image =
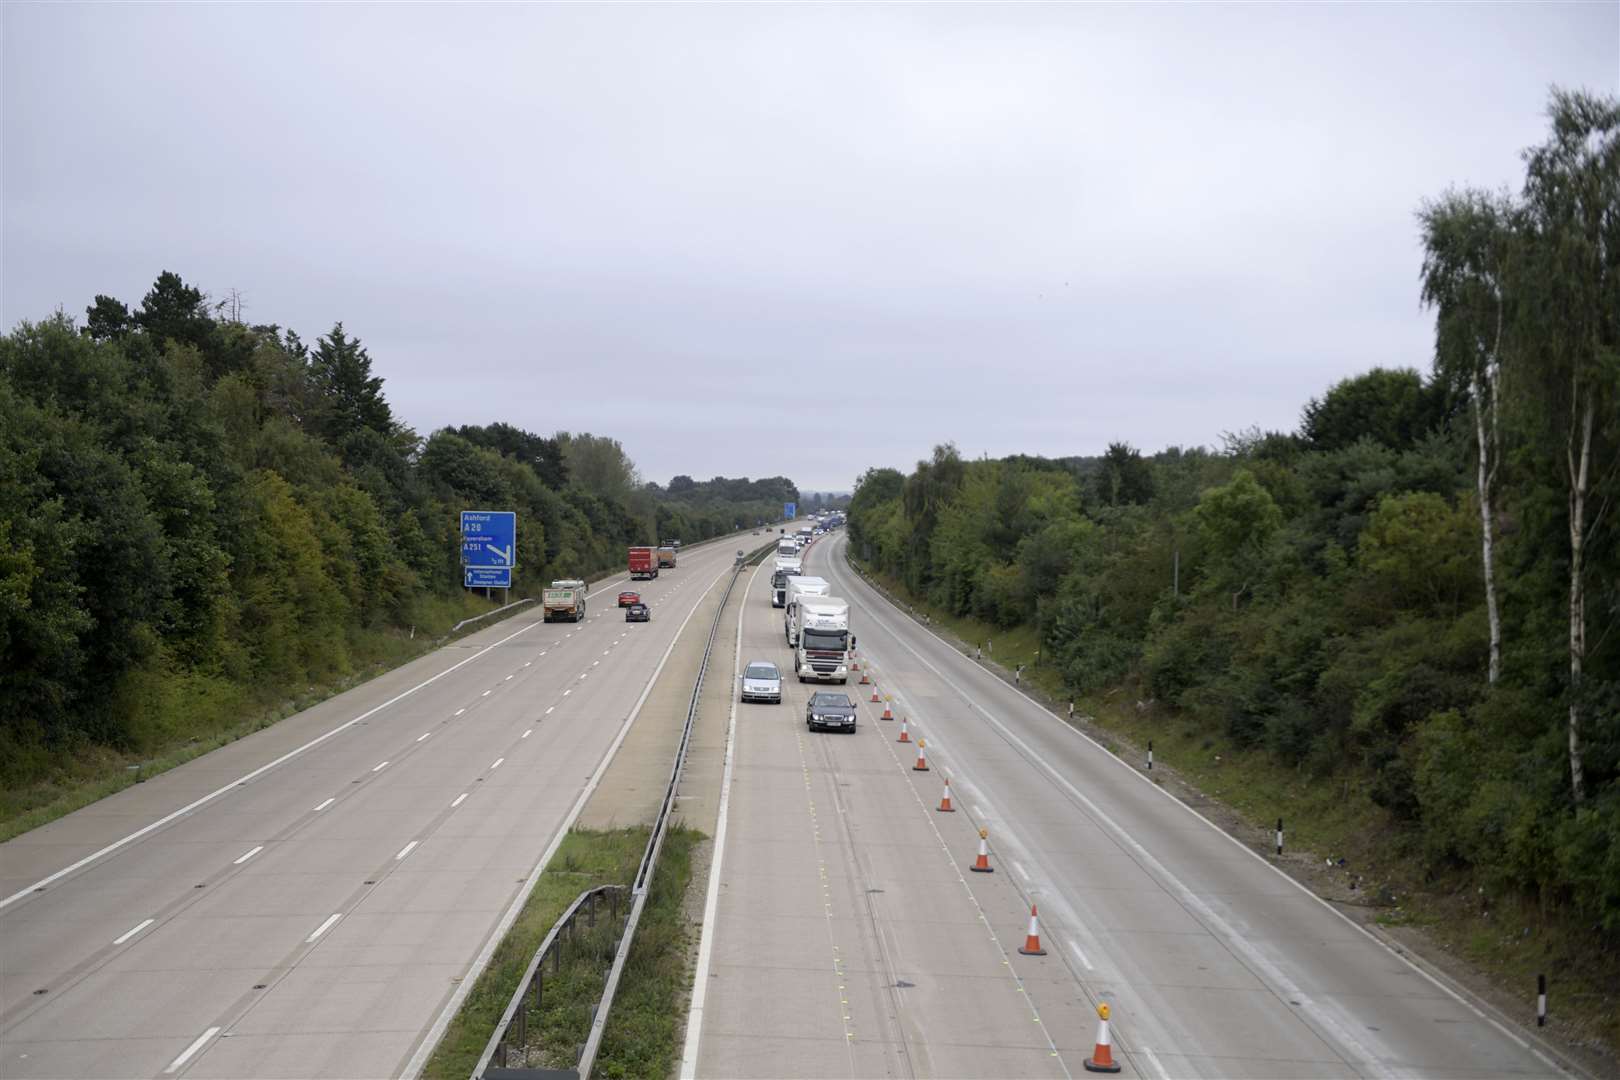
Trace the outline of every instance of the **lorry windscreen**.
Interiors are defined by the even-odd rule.
[[[831,631],[805,628],[801,633],[802,646],[807,650],[845,651],[848,636],[848,632],[844,630]]]

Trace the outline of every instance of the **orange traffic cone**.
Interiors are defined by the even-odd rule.
[[[1038,922],[1036,905],[1032,902],[1028,931],[1025,944],[1017,950],[1022,954],[1026,955],[1039,956],[1046,955],[1046,950],[1041,947],[1038,930]]]
[[[908,732],[907,720],[902,716],[900,732],[897,741],[901,743],[907,743],[911,741]]]
[[[890,706],[886,703],[884,707],[883,712],[879,719],[891,721],[894,719]]]
[[[1100,1020],[1093,1057],[1084,1060],[1084,1066],[1087,1071],[1112,1073],[1120,1071],[1121,1066],[1113,1061],[1111,1054],[1111,1046],[1109,1032],[1109,1006],[1105,1003],[1099,1003],[1097,1010]]]
[[[987,840],[988,832],[987,828],[981,827],[979,831],[980,841],[976,862],[969,868],[974,872],[990,873],[995,871],[989,864],[989,860]]]
[[[858,661],[852,659],[851,666],[851,670],[860,670],[860,665]]]
[[[859,683],[863,685],[869,684],[870,680],[867,672],[863,670],[860,678]]]
[[[874,685],[869,702],[876,703],[881,700],[876,686]]]
[[[951,804],[950,783],[948,775],[944,780],[943,792],[941,802],[937,810],[940,812],[954,812],[954,808]]]
[[[929,767],[926,761],[926,741],[923,739],[919,739],[917,744],[918,748],[918,755],[915,763],[913,767],[914,771],[929,771]]]

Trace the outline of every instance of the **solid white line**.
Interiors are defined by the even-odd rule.
[[[335,802],[335,797],[329,797],[321,803],[312,808],[312,812],[320,812],[331,805]]]
[[[1089,960],[1081,949],[1078,944],[1071,940],[1067,943],[1085,968],[1089,971],[1094,969]]]
[[[120,849],[286,762],[411,695],[540,624],[530,623],[385,702],[335,727],[321,735],[141,828],[55,872],[0,901],[2,909]]]
[[[305,943],[313,943],[318,939],[342,917],[342,913],[334,913],[327,918],[314,932],[307,937]]]
[[[426,739],[430,736],[431,732],[427,732],[429,733],[424,733],[417,738],[416,742],[420,743]]]
[[[492,772],[497,769],[498,769],[505,759],[504,756],[495,760],[489,767],[488,771]]]
[[[462,793],[450,804],[452,808],[456,808],[468,797],[468,793]]]
[[[121,945],[155,922],[155,918],[148,918],[143,921],[113,940],[112,944],[116,946]]]
[[[729,713],[723,773],[719,799],[717,821],[703,917],[700,927],[699,950],[688,1009],[688,1018],[680,1072],[680,1080],[695,1080],[702,1033],[702,1026],[715,932],[721,870],[724,860],[735,752],[737,697],[733,694]],[[739,678],[741,648],[748,597],[763,564],[752,573],[744,591],[739,609],[732,683],[736,684]]]
[[[533,728],[530,728],[525,731],[520,738],[526,739],[532,734]]]
[[[202,1047],[220,1031],[220,1027],[216,1026],[209,1028],[203,1033],[164,1070],[165,1075],[175,1073],[189,1061]]]
[[[253,857],[258,853],[263,850],[263,845],[253,847],[233,861],[233,865],[242,865]]]
[[[408,856],[415,847],[418,846],[419,841],[413,839],[403,847],[395,856],[395,861],[399,861]]]
[[[434,1022],[422,1038],[400,1075],[409,1078],[418,1077],[441,1037],[532,893],[541,875],[601,781],[635,722],[683,632],[701,604],[701,597],[679,626],[632,709],[621,726],[612,743],[535,865],[463,978],[444,1005]],[[732,570],[727,564],[704,592],[711,590]]]
[[[387,759],[374,766],[371,772],[374,773],[379,772],[390,763]]]

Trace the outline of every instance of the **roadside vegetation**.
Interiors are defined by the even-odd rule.
[[[909,475],[877,468],[862,476],[848,511],[852,557],[944,619],[972,645],[992,640],[992,658],[1144,743],[1254,819],[1283,815],[1325,853],[1380,863],[1423,891],[1458,951],[1521,980],[1535,969],[1566,975],[1567,1002],[1613,1042],[1620,1029],[1620,579],[1620,139],[1620,103],[1554,92],[1548,140],[1526,152],[1526,180],[1519,195],[1451,190],[1420,209],[1424,253],[1418,296],[1436,315],[1434,362],[1429,372],[1383,367],[1343,380],[1306,404],[1294,432],[1236,431],[1219,450],[1174,447],[1147,457],[1121,441],[1100,458],[967,460],[943,444]]]
[[[580,433],[535,434],[506,423],[446,428],[423,438],[394,416],[364,345],[339,323],[311,345],[290,329],[242,322],[233,301],[213,304],[197,289],[165,271],[137,307],[98,295],[79,321],[62,313],[18,325],[0,339],[0,829],[15,832],[285,715],[289,710],[414,655],[456,621],[494,606],[461,589],[458,513],[463,509],[511,509],[519,516],[515,598],[558,576],[589,576],[623,565],[627,545],[676,537],[691,543],[775,516],[798,493],[787,479],[643,482],[615,439]]]

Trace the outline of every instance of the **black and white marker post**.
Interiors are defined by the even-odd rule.
[[[1148,740],[1147,747],[1147,754],[1146,767],[1149,772],[1153,769],[1153,744],[1152,740]]]
[[[1275,836],[1276,855],[1281,856],[1283,849],[1284,834],[1283,823],[1283,819],[1278,817]]]
[[[1547,1011],[1546,978],[1544,974],[1538,974],[1537,1009],[1537,1027],[1545,1027]]]

